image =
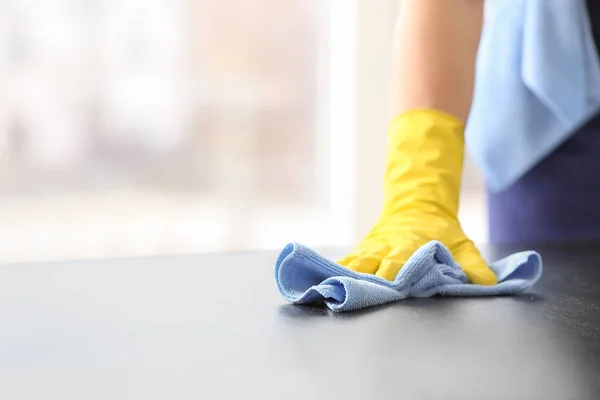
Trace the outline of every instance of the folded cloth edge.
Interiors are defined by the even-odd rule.
[[[536,251],[526,251],[513,254],[490,264],[492,270],[498,278],[498,285],[486,286],[469,284],[465,274],[455,262],[449,250],[439,242],[433,241],[419,248],[411,257],[392,282],[376,276],[352,271],[327,259],[304,245],[293,242],[285,246],[278,256],[275,266],[275,279],[279,293],[288,301],[294,303],[306,303],[315,300],[325,300],[332,291],[327,288],[333,285],[344,288],[344,294],[348,291],[347,281],[356,280],[373,284],[398,291],[397,299],[408,297],[411,286],[427,272],[418,261],[424,258],[434,258],[435,262],[430,264],[429,270],[436,268],[440,274],[442,283],[435,285],[419,295],[411,294],[415,297],[428,297],[437,295],[450,296],[465,296],[465,286],[480,296],[515,294],[528,290],[540,279],[542,272],[542,258]],[[302,273],[307,275],[306,284],[297,290],[288,286],[289,282],[282,273],[291,268],[296,268],[299,279],[303,279]],[[331,309],[343,309],[348,296],[342,299],[338,298],[335,308],[328,304]]]

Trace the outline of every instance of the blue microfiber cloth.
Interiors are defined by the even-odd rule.
[[[462,269],[457,265],[448,249],[440,242],[432,241],[415,252],[400,271],[393,282],[368,274],[354,272],[325,258],[309,248],[297,243],[290,243],[283,249],[276,262],[275,273],[277,287],[284,298],[294,304],[304,304],[323,302],[333,311],[340,312],[355,310],[400,300],[411,297],[420,298],[438,295],[451,296],[486,296],[518,294],[532,287],[540,278],[542,271],[542,262],[539,254],[532,251],[517,253],[493,263],[490,267],[496,275],[499,283],[493,286],[485,286],[470,284]]]
[[[500,191],[507,188],[566,140],[586,122],[600,111],[600,65],[585,0],[486,0],[485,5],[485,20],[477,58],[477,69],[473,102],[466,128],[466,142],[469,152],[481,168],[490,189]]]

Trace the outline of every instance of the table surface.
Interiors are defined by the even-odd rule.
[[[544,259],[545,273],[533,292],[513,298],[471,299],[439,298],[407,301],[347,314],[333,314],[324,308],[287,305],[276,291],[273,273],[274,262],[278,252],[261,252],[0,266],[0,399],[237,399],[249,396],[265,399],[529,399],[600,399],[600,244],[581,245],[537,247]],[[528,246],[487,250],[486,256],[493,260]],[[343,250],[328,250],[321,253],[334,259],[343,254]]]

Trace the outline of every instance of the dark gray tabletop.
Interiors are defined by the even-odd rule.
[[[277,252],[269,252],[0,266],[0,399],[145,399],[237,399],[254,397],[262,399],[529,399],[600,399],[600,245],[592,245],[538,247],[545,261],[545,273],[533,293],[514,298],[411,300],[349,314],[335,315],[323,308],[290,306],[281,299],[274,284],[273,267]],[[493,259],[527,246],[490,250],[487,255]],[[345,252],[332,250],[322,253],[334,258]]]

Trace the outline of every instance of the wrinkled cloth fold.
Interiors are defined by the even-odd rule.
[[[485,20],[477,58],[477,69],[473,103],[466,128],[466,141],[469,152],[482,170],[489,188],[495,192],[505,190],[553,151],[600,111],[600,65],[585,0],[486,0],[485,5]]]
[[[433,241],[419,248],[409,259],[392,282],[369,274],[357,273],[331,261],[309,248],[297,243],[290,243],[280,253],[275,266],[275,275],[277,287],[283,298],[294,304],[323,303],[336,312],[350,311],[410,298],[419,298],[437,296],[458,296],[465,297],[511,295],[521,293],[532,287],[539,279],[542,273],[542,261],[540,255],[533,251],[519,252],[489,265],[499,280],[497,285],[487,286],[470,284],[462,269],[457,265],[448,249],[441,242]]]

